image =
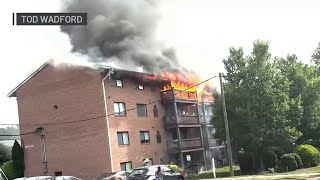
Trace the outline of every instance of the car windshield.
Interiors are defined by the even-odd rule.
[[[148,169],[135,169],[130,173],[129,177],[137,176],[142,175],[144,175],[148,173]]]

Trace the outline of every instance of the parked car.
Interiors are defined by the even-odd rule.
[[[38,176],[36,177],[29,177],[24,180],[53,180],[55,179],[51,176]]]
[[[109,177],[117,173],[115,172],[107,172],[109,173],[105,173],[101,175],[96,178],[98,180],[104,180],[104,179]]]
[[[29,177],[24,179],[20,179],[20,178],[17,180],[82,180],[78,178],[73,176],[59,176],[55,177],[51,176],[38,176],[36,177]]]
[[[54,179],[56,180],[82,180],[78,178],[73,176],[59,176]]]
[[[126,171],[122,171],[118,172],[110,176],[103,178],[101,179],[104,180],[108,180],[113,177],[116,176],[121,176],[125,178],[126,179],[130,173]]]
[[[127,178],[127,180],[155,180],[156,178],[155,174],[159,166],[159,165],[153,165],[151,166],[147,166],[133,169],[132,171]],[[165,172],[164,173],[163,179],[166,180],[183,180],[184,178],[185,177],[178,172],[175,172],[172,170],[166,165],[160,165],[161,169]]]

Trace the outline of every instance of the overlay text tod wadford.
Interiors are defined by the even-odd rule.
[[[16,25],[87,25],[87,13],[16,13]],[[15,25],[15,21],[14,20],[15,15],[13,12],[13,25]]]

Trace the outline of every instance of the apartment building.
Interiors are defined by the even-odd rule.
[[[25,176],[45,175],[73,175],[85,179],[92,179],[106,172],[126,170],[143,165],[145,159],[149,159],[151,164],[176,163],[186,168],[186,156],[192,157],[192,166],[201,167],[206,166],[203,134],[198,109],[197,92],[180,92],[173,88],[163,90],[163,87],[172,87],[168,80],[146,78],[150,75],[141,72],[129,71],[100,66],[96,68],[80,67],[56,67],[48,62],[43,65],[9,93],[8,97],[16,97],[18,107],[21,138],[25,153]]]

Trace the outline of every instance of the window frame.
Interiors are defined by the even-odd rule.
[[[157,131],[156,138],[157,144],[161,144],[162,143],[162,139],[161,135],[159,131]],[[159,138],[158,139],[158,137],[159,137]]]
[[[126,171],[131,171],[129,170],[133,169],[132,166],[132,161],[129,161],[125,162],[120,162],[120,167],[121,171]],[[130,164],[130,167],[131,169],[127,169],[127,164]],[[123,163],[125,168],[124,170],[122,168],[122,167]]]
[[[150,166],[154,165],[153,158],[145,158],[142,160],[145,161],[146,159],[150,160],[148,161],[152,163],[148,165]]]
[[[151,143],[150,136],[150,132],[148,131],[140,131],[140,143],[143,144],[150,144]],[[148,134],[148,138],[147,140],[145,134]],[[143,140],[142,137],[142,133],[143,135]]]
[[[147,117],[148,116],[147,105],[145,104],[138,103],[136,104],[137,112],[137,116],[140,117]],[[140,110],[139,112],[140,109],[139,108],[140,105],[140,108],[143,107],[145,108],[145,115],[143,115],[139,114]]]
[[[126,112],[126,106],[125,102],[115,102],[113,103],[114,105],[114,115],[117,117],[123,117],[127,115]],[[120,109],[120,104],[123,104],[124,110],[123,112],[120,111],[121,107]],[[116,112],[115,105],[117,104],[119,112]]]
[[[123,146],[130,145],[130,141],[129,132],[127,131],[120,131],[118,132],[117,133],[118,145],[121,146]],[[127,134],[128,139],[127,140],[128,144],[125,144],[124,142],[124,138],[123,134]],[[119,139],[119,135],[121,135],[122,141],[123,144],[120,144]]]
[[[111,83],[113,87],[119,87],[119,88],[123,87],[123,80],[120,78],[112,78],[112,83]],[[121,86],[118,86],[118,81],[122,82],[121,83]]]

